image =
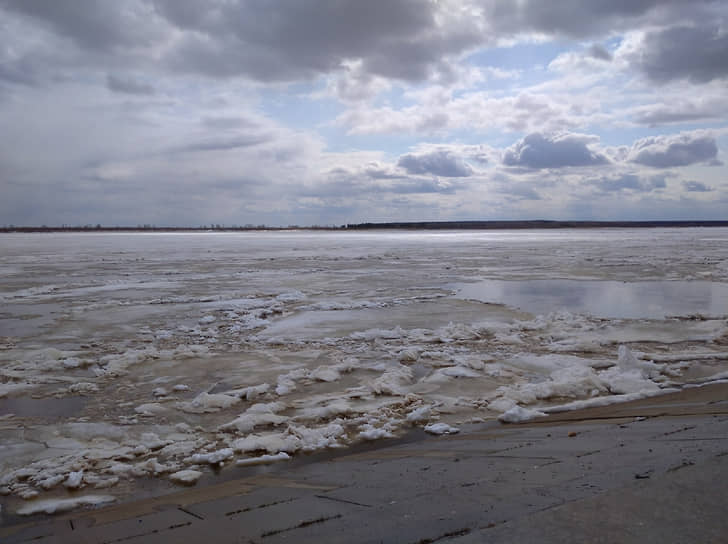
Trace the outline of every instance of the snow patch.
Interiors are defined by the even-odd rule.
[[[116,501],[115,497],[107,495],[88,495],[62,499],[52,499],[38,500],[21,507],[16,511],[20,515],[31,515],[39,513],[53,514],[74,509],[81,506],[95,506]]]

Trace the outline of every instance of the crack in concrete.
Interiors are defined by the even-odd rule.
[[[362,503],[345,499],[323,495],[319,495],[315,495],[315,497],[343,503],[359,506],[370,508],[373,506],[371,505]]]

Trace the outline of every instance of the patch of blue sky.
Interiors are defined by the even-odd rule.
[[[560,54],[575,48],[573,43],[569,44],[557,41],[543,43],[522,43],[507,47],[484,48],[471,54],[466,58],[466,62],[474,66],[495,68],[505,71],[519,71],[518,85],[531,85],[541,82],[548,75],[547,66]],[[504,86],[508,86],[510,79],[502,80]]]
[[[345,127],[329,124],[318,126],[316,131],[327,142],[327,151],[340,153],[356,151],[380,151],[390,158],[394,158],[409,151],[420,142],[430,140],[414,134],[348,134]]]

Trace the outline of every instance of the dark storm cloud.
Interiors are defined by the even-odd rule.
[[[695,181],[683,181],[683,186],[687,192],[710,192],[714,190],[713,188],[701,182]]]
[[[728,77],[728,34],[722,24],[699,26],[679,26],[647,33],[644,39],[643,46],[635,55],[633,62],[635,66],[646,74],[648,78],[656,82],[663,82],[679,79],[687,79],[693,82],[704,83],[715,79]]]
[[[715,138],[708,133],[700,131],[689,133],[683,133],[674,135],[650,137],[638,140],[632,146],[628,155],[628,161],[656,168],[668,168],[715,161],[718,152]]]
[[[467,177],[473,174],[472,168],[459,157],[450,151],[446,150],[434,150],[434,151],[418,154],[411,153],[401,156],[398,161],[398,166],[403,167],[409,174],[430,174],[443,177]]]
[[[597,141],[595,137],[586,135],[569,133],[551,134],[531,133],[506,150],[503,156],[503,163],[507,166],[522,167],[533,169],[556,168],[603,165],[609,162],[603,154],[591,150],[588,145]]]
[[[123,77],[112,74],[108,74],[106,83],[108,88],[112,91],[122,93],[140,95],[151,95],[155,93],[155,90],[153,86],[142,81],[137,80],[131,77]]]

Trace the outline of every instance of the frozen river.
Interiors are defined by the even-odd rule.
[[[547,411],[620,401],[728,377],[728,229],[706,229],[402,232],[332,232],[0,234],[0,491],[6,512],[29,512],[106,501],[132,493],[150,476],[179,483],[212,478],[210,468],[274,461],[305,452],[395,436],[416,425],[434,433],[456,432],[458,425],[497,418],[514,421]]]

